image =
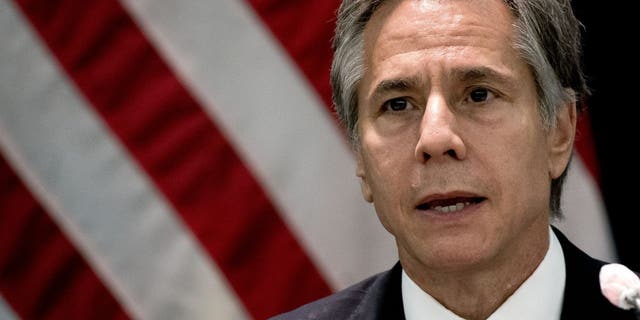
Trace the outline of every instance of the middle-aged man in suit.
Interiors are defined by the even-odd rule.
[[[567,0],[345,0],[339,8],[331,79],[337,111],[347,130],[357,157],[356,175],[361,179],[363,198],[372,203],[382,224],[395,237],[400,261],[395,267],[336,294],[283,315],[282,319],[635,319],[633,313],[615,308],[599,292],[598,273],[602,263],[587,256],[549,225],[551,220],[560,216],[560,193],[572,152],[576,128],[577,102],[588,92],[580,65],[580,28]]]

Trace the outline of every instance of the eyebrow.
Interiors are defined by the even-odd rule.
[[[514,86],[515,80],[511,77],[492,68],[481,66],[476,67],[462,68],[455,69],[451,72],[450,76],[458,82],[469,83],[485,80],[496,82],[501,85],[511,88]],[[415,76],[403,77],[381,80],[373,91],[372,96],[374,101],[379,99],[387,93],[396,92],[407,92],[420,87],[421,81],[419,77]]]
[[[375,101],[376,100],[387,93],[392,92],[406,92],[419,87],[420,81],[417,77],[404,77],[400,78],[382,80],[373,90],[372,97]]]

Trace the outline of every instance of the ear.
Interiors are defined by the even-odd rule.
[[[570,103],[567,103],[558,109],[556,117],[556,126],[550,129],[548,137],[548,144],[550,149],[549,160],[549,173],[551,178],[554,179],[560,176],[567,166],[572,154],[576,130],[577,113],[575,101]]]
[[[373,203],[373,194],[370,186],[367,180],[366,176],[366,172],[363,155],[363,151],[359,149],[356,153],[357,155],[356,172],[356,176],[360,178],[361,190],[364,199],[368,202]]]

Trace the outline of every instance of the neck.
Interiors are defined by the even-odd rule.
[[[512,244],[512,249],[502,251],[510,253],[491,259],[491,263],[479,264],[454,270],[431,268],[418,264],[419,268],[413,268],[410,262],[406,268],[403,260],[403,267],[411,279],[418,284],[421,288],[449,310],[466,319],[486,319],[506,301],[535,270],[543,259],[549,247],[549,234],[545,231],[546,237],[520,244]]]

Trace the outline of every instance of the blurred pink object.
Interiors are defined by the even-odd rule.
[[[634,308],[634,309],[638,310],[640,306],[640,278],[632,271],[623,265],[619,264],[609,264],[602,267],[600,273],[600,284],[602,293],[611,303],[620,308],[627,310]]]

